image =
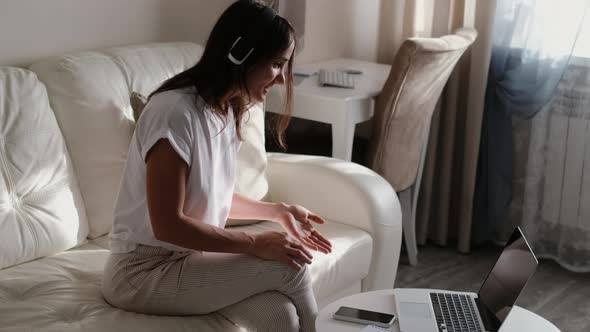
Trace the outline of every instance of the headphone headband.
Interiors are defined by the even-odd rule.
[[[261,11],[260,18],[256,20],[254,26],[243,35],[237,38],[232,45],[227,55],[229,60],[236,65],[241,65],[250,55],[254,50],[254,46],[260,37],[264,29],[268,27],[273,22],[277,15],[277,13],[270,6],[264,6],[263,10]]]

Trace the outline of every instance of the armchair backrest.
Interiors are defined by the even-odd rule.
[[[447,81],[460,57],[476,38],[477,32],[470,28],[460,28],[452,34],[436,38],[411,38],[404,41],[394,59],[391,71],[382,91],[376,100],[372,136],[369,143],[368,166],[388,180],[399,193],[415,183],[423,164],[422,160],[428,139],[431,119],[438,100]]]

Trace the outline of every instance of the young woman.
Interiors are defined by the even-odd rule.
[[[255,201],[234,193],[235,161],[240,141],[240,126],[249,106],[261,102],[271,86],[286,83],[288,115],[291,107],[293,54],[296,43],[294,31],[290,24],[271,9],[253,0],[240,0],[231,5],[222,15],[212,30],[201,59],[195,66],[168,80],[152,94],[137,124],[130,146],[126,165],[114,213],[114,222],[111,234],[111,254],[106,264],[102,289],[105,299],[114,306],[136,312],[167,315],[192,315],[216,312],[246,329],[260,331],[313,331],[317,308],[306,265],[312,262],[311,250],[327,253],[331,251],[331,243],[313,228],[312,223],[324,223],[323,219],[300,206]],[[224,229],[226,218],[271,220],[281,224],[286,232],[266,232],[253,234]],[[287,125],[288,117],[278,126],[279,142]]]

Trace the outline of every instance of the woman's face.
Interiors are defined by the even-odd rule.
[[[285,76],[288,63],[293,53],[294,47],[294,42],[289,47],[283,51],[274,58],[267,62],[254,67],[247,78],[247,84],[250,96],[252,102],[263,102],[264,98],[272,86],[276,84],[284,84],[286,79]]]

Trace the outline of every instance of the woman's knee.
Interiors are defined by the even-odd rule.
[[[286,296],[278,292],[268,292],[264,294],[264,301],[268,303],[267,310],[267,316],[272,325],[275,325],[269,330],[276,331],[299,331],[299,317],[295,306],[291,300]],[[280,328],[275,330],[274,328]]]
[[[298,270],[288,266],[285,267],[286,271],[286,274],[284,287],[289,288],[295,288],[299,289],[304,288],[311,288],[311,277],[309,273],[309,269],[306,264],[302,264],[302,268]]]
[[[238,325],[250,331],[264,332],[271,331],[283,331],[287,332],[300,330],[299,319],[295,305],[288,297],[281,293],[273,291],[270,291],[255,295],[243,301],[222,309],[219,312]]]

